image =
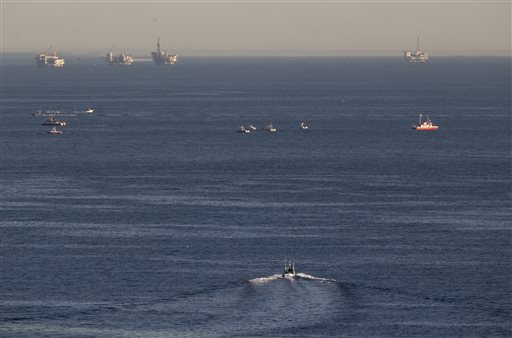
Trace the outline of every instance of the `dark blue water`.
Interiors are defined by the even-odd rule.
[[[61,70],[39,69],[31,65],[3,65],[1,115],[1,305],[0,330],[2,337],[232,337],[236,336],[309,337],[352,336],[398,337],[511,336],[511,145],[510,58],[433,59],[426,65],[413,65],[391,59],[186,59],[169,68],[140,62],[128,67],[71,63]],[[63,117],[68,124],[61,135],[47,135],[43,117],[30,116],[33,111],[54,109],[69,112],[94,107],[95,114]],[[420,113],[427,113],[440,128],[437,132],[420,132],[409,129]],[[284,260],[295,258],[300,277],[292,279],[279,278]],[[235,133],[240,125],[252,123],[260,128],[271,121],[279,132]],[[302,120],[311,126],[307,131],[297,129]]]

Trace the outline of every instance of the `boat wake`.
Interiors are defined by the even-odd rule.
[[[337,282],[337,280],[313,276],[308,274],[302,273],[297,273],[296,276],[300,278],[305,279],[313,280],[327,282]]]
[[[249,280],[250,283],[257,284],[262,284],[266,283],[279,279],[284,278],[279,274],[275,274],[270,276],[264,277],[260,277],[252,279]]]
[[[295,273],[297,274],[293,277],[287,277],[289,276],[284,277],[280,274],[275,274],[270,276],[254,278],[249,280],[249,283],[254,284],[263,284],[271,282],[276,280],[283,279],[303,279],[316,281],[327,282],[337,282],[336,280],[313,276],[305,273]]]

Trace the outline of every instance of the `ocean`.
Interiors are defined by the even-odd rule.
[[[491,337],[512,336],[511,195],[511,58],[433,58],[426,64],[409,64],[398,58],[183,58],[175,66],[156,66],[145,61],[128,66],[109,66],[99,61],[70,62],[62,69],[37,68],[34,64],[3,64],[1,102],[1,216],[0,333],[2,337]],[[37,110],[59,110],[66,123],[62,135],[48,135],[44,117],[31,116]],[[429,115],[440,130],[427,132],[410,129],[420,114]],[[297,278],[281,278],[285,260],[296,260]],[[251,133],[236,133],[240,126],[252,124],[259,129]],[[270,122],[278,129],[275,133],[261,131]],[[90,107],[95,109],[93,114],[75,113]],[[303,120],[309,125],[308,131],[297,128]]]

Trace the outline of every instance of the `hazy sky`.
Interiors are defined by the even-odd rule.
[[[2,51],[39,53],[52,45],[60,52],[88,55],[103,54],[115,45],[114,53],[126,52],[145,55],[155,49],[156,37],[160,35],[162,47],[178,52],[181,56],[264,55],[334,56],[355,55],[401,55],[402,50],[415,48],[417,35],[421,37],[422,47],[432,55],[510,55],[511,25],[511,1],[382,1],[268,1],[68,1],[12,1],[0,0],[2,8]]]

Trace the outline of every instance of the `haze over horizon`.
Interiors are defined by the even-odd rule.
[[[113,52],[146,55],[155,48],[157,36],[160,36],[162,48],[177,52],[181,56],[387,56],[400,55],[404,49],[415,49],[417,36],[421,37],[421,47],[433,55],[493,55],[510,56],[511,42],[511,3],[507,1],[483,2],[399,2],[377,1],[356,3],[352,2],[278,2],[256,1],[228,2],[206,1],[180,2],[136,2],[128,1],[90,2],[53,1],[10,2],[2,1],[2,39],[1,52],[6,53],[38,53],[53,46],[61,53],[88,55],[101,55],[113,48]]]

